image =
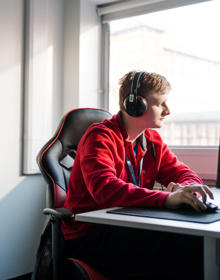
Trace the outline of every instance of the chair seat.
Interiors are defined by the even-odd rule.
[[[103,275],[92,267],[84,262],[80,260],[77,260],[72,258],[68,258],[65,262],[65,267],[64,272],[65,274],[64,279],[67,280],[71,280],[69,279],[75,280],[73,279],[82,280],[108,280],[108,278],[107,277]],[[68,272],[68,276],[67,274]]]

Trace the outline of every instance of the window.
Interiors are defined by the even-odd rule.
[[[24,124],[23,147],[23,174],[27,175],[40,173],[36,161],[36,157],[41,148],[52,135],[52,108],[53,104],[52,99],[54,89],[53,88],[53,46],[50,44],[48,34],[48,2],[44,0],[33,0],[24,2],[26,11],[25,16],[25,49],[24,86]]]
[[[170,0],[144,1],[127,1],[108,6],[98,7],[98,12],[102,17],[103,26],[109,35],[105,45],[109,50],[105,50],[105,54],[109,54],[109,69],[105,66],[110,77],[104,81],[105,89],[109,84],[108,100],[104,101],[112,115],[118,111],[118,80],[127,72],[131,70],[145,70],[151,72],[157,72],[167,77],[172,86],[172,90],[169,94],[169,104],[172,114],[165,120],[163,129],[158,130],[163,138],[178,157],[182,161],[188,165],[204,179],[216,179],[220,125],[220,51],[220,41],[217,35],[220,22],[218,15],[220,4],[218,0],[209,1],[203,0],[188,0],[184,1],[178,0],[174,1]],[[124,41],[130,42],[130,46],[120,48]]]
[[[172,114],[166,118],[163,129],[160,129],[160,133],[169,145],[210,145],[208,146],[218,145],[219,141],[220,107],[220,41],[217,35],[219,31],[220,21],[218,14],[220,7],[220,1],[211,1],[203,3],[156,12],[140,16],[127,18],[110,22],[110,57],[109,98],[109,111],[114,114],[118,111],[118,79],[127,72],[134,69],[139,70],[145,70],[162,74],[169,80],[172,86],[172,90],[169,94],[169,104]]]

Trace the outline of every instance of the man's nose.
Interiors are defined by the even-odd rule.
[[[164,111],[164,115],[169,115],[171,113],[169,108],[166,104]]]

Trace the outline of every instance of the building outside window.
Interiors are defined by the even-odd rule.
[[[156,72],[167,77],[171,84],[172,90],[169,94],[169,105],[171,113],[164,122],[164,127],[158,131],[169,145],[206,146],[216,146],[219,144],[220,122],[220,39],[218,35],[219,32],[220,20],[218,13],[220,9],[220,1],[216,0],[152,13],[140,16],[122,19],[110,22],[110,46],[109,89],[109,111],[114,115],[118,110],[118,80],[127,72],[133,70],[145,70],[151,72]]]

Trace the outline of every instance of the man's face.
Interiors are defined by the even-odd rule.
[[[151,92],[146,99],[148,103],[148,108],[146,112],[143,116],[140,117],[145,124],[146,129],[147,128],[161,128],[163,124],[164,117],[170,114],[169,106],[167,105],[168,95],[162,92],[157,92],[159,93]]]

